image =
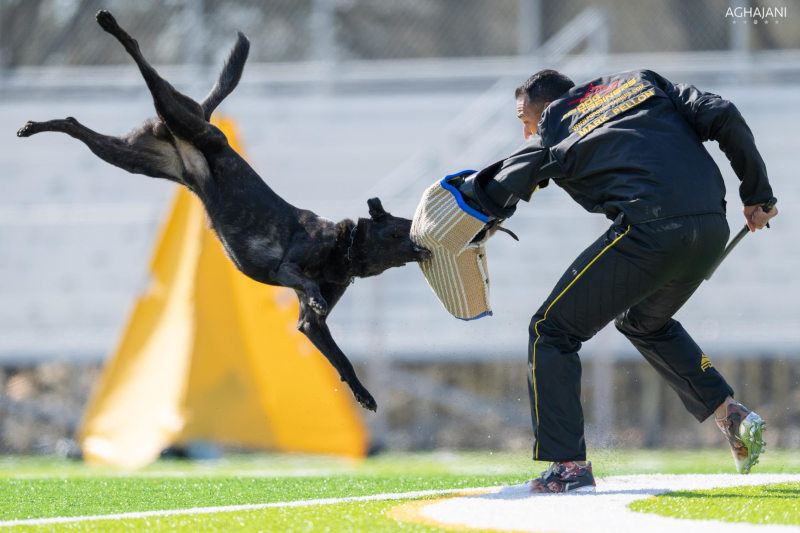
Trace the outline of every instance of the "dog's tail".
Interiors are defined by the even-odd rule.
[[[240,80],[249,51],[250,43],[246,36],[239,31],[237,41],[229,56],[215,85],[202,104],[201,103],[206,121],[210,119],[211,115],[216,108],[234,89]]]

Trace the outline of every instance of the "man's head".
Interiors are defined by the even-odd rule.
[[[523,123],[524,127],[523,134],[526,139],[537,132],[539,121],[543,112],[549,103],[557,99],[575,85],[570,78],[554,70],[546,69],[536,73],[515,90],[517,110],[517,115]]]

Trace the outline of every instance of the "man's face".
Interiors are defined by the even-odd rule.
[[[549,102],[538,105],[533,105],[529,100],[527,94],[524,93],[517,98],[516,105],[518,118],[522,121],[524,138],[527,139],[532,135],[537,134],[538,123],[544,110]]]

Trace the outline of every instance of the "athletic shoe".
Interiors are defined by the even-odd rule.
[[[762,432],[767,428],[765,422],[754,412],[749,410],[738,402],[730,402],[726,408],[726,416],[720,419],[715,417],[716,423],[730,444],[737,471],[742,474],[747,474],[758,461],[760,455],[765,451],[765,443]]]
[[[592,472],[591,462],[584,465],[580,465],[575,462],[555,462],[538,478],[530,481],[530,489],[532,493],[565,493],[569,492],[576,493],[591,493],[595,492],[596,484]]]

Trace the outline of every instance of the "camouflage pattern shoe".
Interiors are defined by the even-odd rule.
[[[575,462],[555,462],[538,478],[530,481],[530,489],[532,493],[543,493],[547,494],[562,493],[591,493],[595,492],[596,484],[592,472],[591,462],[584,465],[580,465]]]
[[[742,474],[747,474],[758,461],[760,456],[765,450],[765,442],[762,434],[766,429],[766,423],[754,412],[749,410],[738,402],[731,402],[726,407],[726,416],[722,418],[715,418],[716,423],[730,444],[737,471]]]

